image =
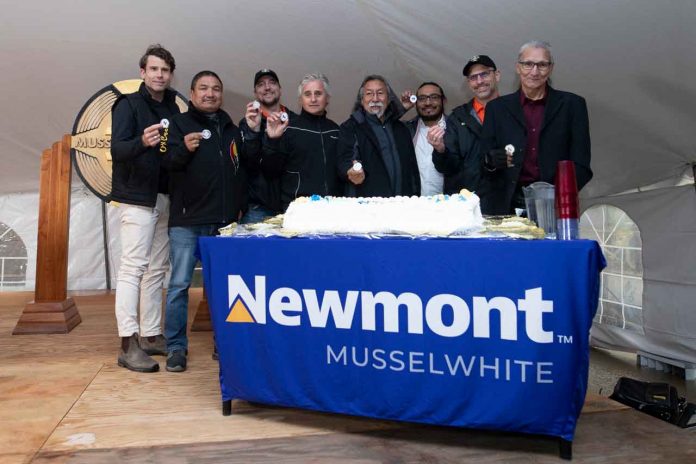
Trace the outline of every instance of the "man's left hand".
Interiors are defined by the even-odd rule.
[[[281,120],[281,112],[276,112],[270,114],[267,119],[266,132],[269,138],[273,139],[281,137],[287,127],[289,123],[289,118],[284,121]]]

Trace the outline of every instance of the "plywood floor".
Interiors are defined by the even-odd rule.
[[[189,370],[178,375],[164,371],[164,358],[160,358],[162,371],[154,374],[135,374],[116,365],[118,341],[113,313],[113,295],[104,293],[74,295],[83,322],[67,335],[12,336],[11,333],[25,303],[34,297],[28,293],[0,293],[0,445],[0,463],[115,463],[119,462],[190,463],[206,462],[289,463],[544,462],[558,462],[555,441],[517,435],[414,425],[235,402],[232,417],[221,416],[216,364],[211,358],[212,341],[210,332],[191,333]],[[578,425],[574,447],[574,462],[688,462],[696,459],[696,429],[682,430],[624,407],[598,395],[590,393]],[[191,315],[200,298],[200,290],[192,290]]]

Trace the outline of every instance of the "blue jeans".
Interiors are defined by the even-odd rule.
[[[258,204],[250,204],[247,213],[243,217],[240,222],[240,224],[251,224],[261,222],[265,219],[277,215],[274,212]]]
[[[198,237],[217,235],[220,224],[201,225],[169,228],[169,235],[171,274],[168,287],[165,315],[165,327],[164,334],[167,341],[167,351],[171,353],[176,350],[188,350],[187,332],[188,314],[188,291],[190,286],[195,265],[197,260]]]

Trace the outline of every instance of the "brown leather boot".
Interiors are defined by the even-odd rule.
[[[156,355],[160,355],[165,356],[168,354],[166,344],[166,338],[162,335],[155,335],[157,336],[145,337],[139,337],[139,343],[140,347],[150,356]]]
[[[118,358],[118,365],[137,372],[157,372],[159,369],[159,364],[140,348],[138,341],[138,334],[132,334],[131,336],[122,338],[122,346]]]

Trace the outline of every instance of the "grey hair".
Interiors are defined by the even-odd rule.
[[[548,54],[550,63],[554,64],[554,60],[552,55],[551,46],[549,42],[538,40],[532,40],[525,43],[520,47],[518,55],[518,60],[520,59],[524,51],[529,48],[535,48],[544,49]]]
[[[298,87],[298,97],[301,97],[304,87],[310,82],[314,81],[318,81],[322,82],[324,89],[325,93],[329,96],[331,96],[330,86],[328,78],[322,73],[309,73],[304,76],[301,81]]]
[[[373,74],[365,77],[362,82],[359,89],[355,104],[352,111],[356,111],[362,107],[362,99],[364,95],[364,87],[367,82],[375,80],[381,81],[387,87],[388,95],[388,102],[387,107],[393,104],[399,105],[399,99],[393,91],[390,85],[387,80],[382,75]]]

